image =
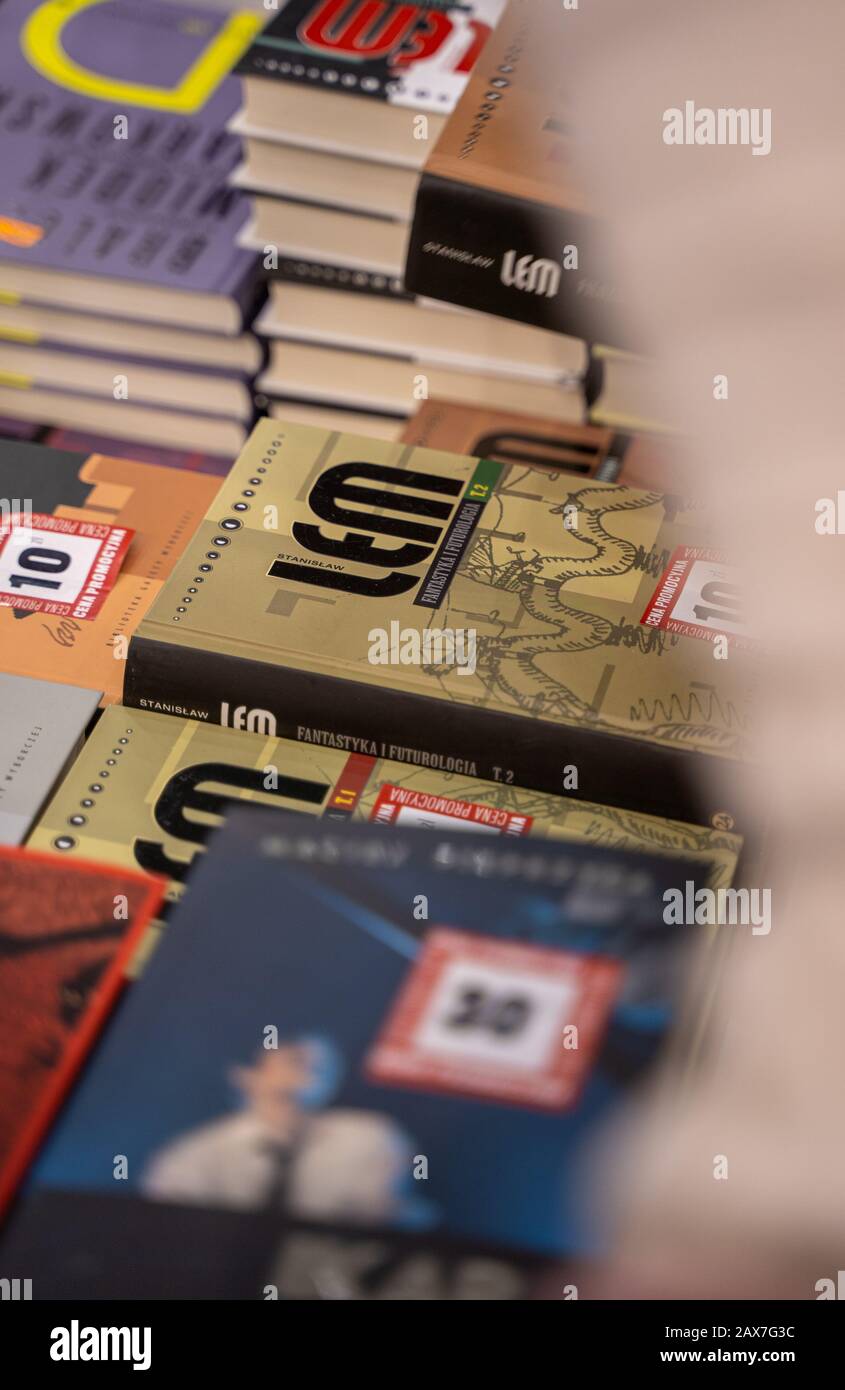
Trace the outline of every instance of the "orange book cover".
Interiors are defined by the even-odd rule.
[[[3,666],[7,673],[103,690],[105,704],[121,698],[126,645],[175,565],[216,495],[221,480],[200,474],[95,454],[85,455],[17,441],[0,441],[0,495],[5,511],[125,529],[134,533],[115,580],[95,614],[85,619],[14,607],[13,598],[0,594],[0,643],[3,653]]]
[[[406,444],[526,466],[547,468],[553,472],[576,473],[603,481],[671,494],[686,489],[676,456],[677,442],[647,433],[632,433],[595,425],[579,425],[550,418],[508,411],[489,410],[473,405],[432,398],[421,404],[416,414],[407,422],[401,437]]]

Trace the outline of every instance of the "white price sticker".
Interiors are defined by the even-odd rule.
[[[440,927],[430,933],[367,1060],[367,1073],[375,1081],[552,1109],[572,1105],[588,1075],[617,992],[621,970],[618,961],[477,935]],[[563,1046],[566,1033],[574,1029],[578,1047]]]
[[[60,616],[86,620],[95,618],[114,583],[135,532],[128,529],[35,513],[25,518],[12,516],[0,526],[0,606],[10,606],[22,611],[41,611]]]

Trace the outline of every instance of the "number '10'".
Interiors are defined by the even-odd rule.
[[[70,557],[63,552],[37,547],[27,547],[18,558],[20,568],[34,571],[40,574],[61,574],[70,566]],[[9,581],[12,588],[20,588],[25,585],[55,590],[61,588],[61,581],[53,579],[35,577],[31,575],[12,574]]]

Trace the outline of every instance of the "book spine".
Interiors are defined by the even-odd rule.
[[[725,815],[725,806],[709,789],[700,754],[599,731],[591,726],[565,727],[547,721],[325,675],[177,645],[137,634],[130,641],[123,698],[126,705],[410,764],[460,776],[472,776],[517,787],[705,825]],[[577,790],[566,787],[572,767],[577,769]]]
[[[418,189],[406,263],[405,286],[411,292],[586,340],[633,350],[637,345],[626,338],[623,324],[617,322],[618,292],[602,265],[601,226],[589,216],[424,172]]]

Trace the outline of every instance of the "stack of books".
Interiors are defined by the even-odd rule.
[[[244,106],[228,128],[244,139],[244,159],[232,173],[231,185],[249,193],[253,212],[238,239],[261,258],[270,293],[255,328],[268,342],[268,362],[257,384],[267,413],[312,424],[362,430],[395,441],[421,401],[434,397],[453,403],[547,417],[562,423],[582,422],[592,405],[595,418],[627,417],[604,388],[593,390],[600,372],[583,335],[494,320],[485,315],[436,302],[446,296],[410,293],[405,278],[405,261],[420,176],[432,147],[452,128],[448,118],[474,72],[486,71],[505,0],[474,0],[465,6],[385,4],[376,11],[353,4],[290,2],[266,26],[237,66],[243,80]]]
[[[238,141],[224,127],[239,103],[239,85],[230,68],[262,22],[255,14],[229,18],[197,7],[128,0],[66,7],[59,12],[34,0],[6,0],[0,17],[0,417],[125,441],[116,452],[130,453],[132,443],[216,456],[224,467],[238,454],[254,418],[252,381],[261,364],[261,348],[248,330],[261,290],[255,255],[235,245],[237,233],[249,214],[246,199],[227,186],[228,175],[240,157]]]

